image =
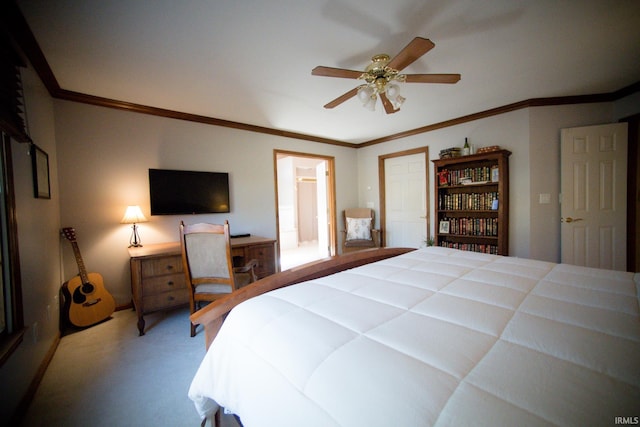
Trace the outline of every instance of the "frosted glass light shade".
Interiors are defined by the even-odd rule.
[[[357,94],[359,100],[364,104],[366,104],[371,97],[373,94],[374,96],[374,89],[368,86],[363,86],[358,89]]]
[[[398,85],[396,84],[389,84],[386,89],[386,93],[388,98],[396,98],[400,93],[400,89]]]

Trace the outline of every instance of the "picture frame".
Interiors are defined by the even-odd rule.
[[[43,150],[34,144],[31,144],[32,169],[34,188],[34,198],[51,199],[49,168],[49,163],[48,154]]]
[[[498,166],[492,166],[491,171],[491,182],[499,182],[499,170]]]
[[[449,221],[443,220],[442,219],[439,223],[439,233],[442,234],[447,234],[449,233],[450,225]]]

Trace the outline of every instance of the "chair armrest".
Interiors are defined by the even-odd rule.
[[[251,260],[247,262],[244,266],[238,267],[234,267],[233,269],[234,273],[249,273],[251,278],[249,283],[255,282],[257,279],[254,269],[257,268],[258,264],[259,263],[257,259],[251,259]]]
[[[374,241],[376,247],[381,247],[381,230],[379,229],[373,229],[371,230],[372,234],[372,238]]]
[[[256,259],[251,259],[251,260],[247,262],[244,266],[238,267],[234,267],[234,271],[238,273],[245,273],[250,272],[250,271],[258,266],[258,260]]]

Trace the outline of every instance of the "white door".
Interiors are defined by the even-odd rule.
[[[327,201],[328,199],[328,172],[327,161],[321,161],[316,167],[317,197],[317,218],[318,240],[318,255],[321,257],[326,257],[329,253],[329,230],[328,205]]]
[[[563,129],[561,135],[561,259],[563,263],[616,270],[626,270],[626,243],[627,139],[627,123],[622,123]]]
[[[384,230],[385,236],[384,241],[386,247],[407,247],[418,248],[424,245],[427,235],[427,195],[426,170],[426,153],[419,153],[403,156],[387,158],[384,160],[385,196],[385,226]]]

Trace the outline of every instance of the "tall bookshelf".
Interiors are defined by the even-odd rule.
[[[508,159],[511,153],[506,150],[496,150],[485,153],[433,160],[435,171],[435,205],[436,209],[435,238],[435,245],[472,251],[503,255],[508,255],[509,172],[508,167]]]

